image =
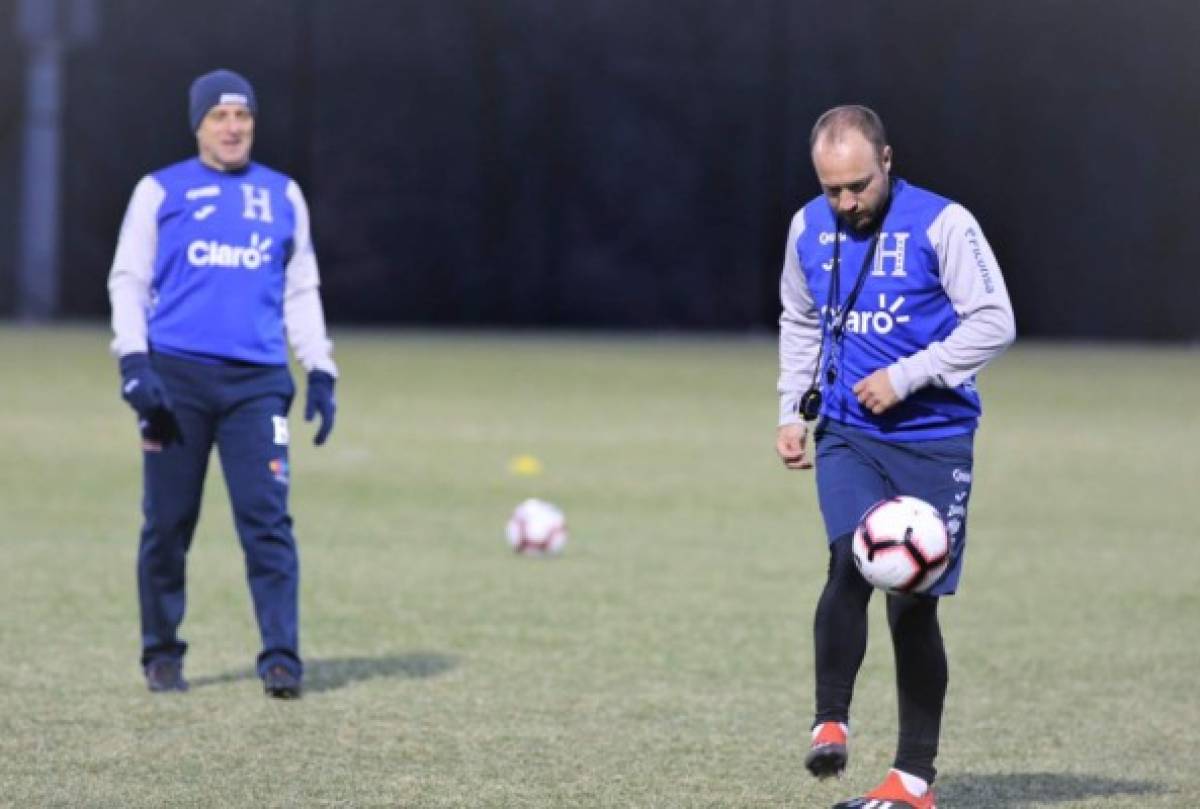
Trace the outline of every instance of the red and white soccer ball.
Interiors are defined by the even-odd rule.
[[[524,501],[517,506],[508,521],[506,528],[506,536],[509,544],[517,554],[532,556],[550,556],[560,554],[566,543],[568,536],[564,514],[559,508],[548,502],[533,497]]]
[[[852,545],[854,558],[859,570],[868,583],[887,592],[912,594],[925,592],[936,583],[950,563],[950,539],[945,521],[935,507],[923,500],[910,496],[899,496],[880,501],[867,510],[855,532]]]

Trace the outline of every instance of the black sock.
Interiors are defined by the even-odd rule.
[[[888,616],[895,656],[899,712],[899,739],[894,767],[932,783],[936,775],[934,763],[938,750],[940,726],[948,680],[948,665],[937,615],[938,599],[928,597],[888,595]]]
[[[873,590],[860,575],[854,562],[851,547],[852,535],[846,534],[830,545],[830,558],[826,584],[818,602],[814,622],[816,686],[816,722],[834,721],[847,722],[856,677],[864,658],[867,645],[867,606]]]

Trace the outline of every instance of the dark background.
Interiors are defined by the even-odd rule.
[[[221,65],[243,72],[256,85],[260,106],[255,158],[295,176],[309,197],[329,320],[403,324],[546,325],[742,330],[774,328],[779,273],[788,219],[818,189],[806,154],[808,131],[819,112],[840,102],[866,103],[881,113],[896,151],[896,174],[965,203],[979,218],[1004,267],[1022,335],[1200,340],[1200,258],[1189,222],[1200,191],[1199,4],[1190,0],[1086,0],[809,2],[805,0],[502,0],[205,0],[100,0],[100,38],[71,48],[66,61],[61,314],[71,317],[107,316],[105,281],[123,209],[139,175],[195,153],[186,122],[186,87],[196,75]],[[13,314],[25,54],[15,28],[15,0],[0,0],[0,314]]]

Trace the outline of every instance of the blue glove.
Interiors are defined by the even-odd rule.
[[[305,415],[305,422],[312,421],[315,415],[320,414],[321,418],[321,424],[314,438],[314,444],[319,446],[325,442],[333,428],[336,409],[336,403],[334,395],[335,378],[325,371],[313,370],[308,373],[308,382]]]
[[[183,436],[165,388],[154,370],[146,353],[139,352],[122,356],[119,361],[122,380],[122,397],[137,413],[143,438],[157,442],[166,447],[175,442],[183,443]]]

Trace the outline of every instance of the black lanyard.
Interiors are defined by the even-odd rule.
[[[867,276],[875,259],[877,248],[891,204],[894,189],[889,187],[888,199],[853,287],[847,298],[835,315],[834,303],[840,295],[840,245],[842,237],[841,221],[835,216],[835,226],[833,260],[826,304],[826,314],[822,316],[820,345],[809,388],[797,403],[797,413],[807,421],[813,421],[819,415],[823,398],[817,382],[823,363],[831,360],[836,353],[839,357],[847,319],[863,288]],[[836,383],[837,369],[832,366],[826,372],[826,379],[829,385]]]
[[[829,329],[833,339],[839,343],[842,341],[847,318],[863,288],[868,273],[873,263],[882,228],[882,224],[876,229],[852,290],[839,310],[835,310],[833,306],[840,294],[840,244],[842,235],[840,220],[836,226],[832,275],[828,291],[826,308],[831,318]]]

